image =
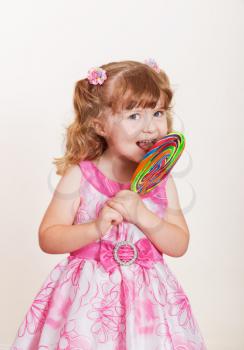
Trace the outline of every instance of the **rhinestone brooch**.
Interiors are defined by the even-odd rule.
[[[117,242],[114,248],[113,253],[114,259],[121,265],[128,266],[134,263],[138,256],[138,252],[136,246],[131,242],[127,240],[123,241]],[[134,256],[128,261],[121,260],[118,255],[118,251],[121,246],[123,246],[124,245],[129,245],[132,249],[134,253]]]

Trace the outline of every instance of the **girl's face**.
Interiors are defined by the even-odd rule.
[[[137,141],[159,139],[166,135],[168,130],[167,126],[166,111],[158,104],[154,109],[149,108],[143,109],[142,108],[130,110],[124,110],[120,113],[115,115],[109,115],[106,120],[106,124],[104,127],[104,136],[110,150],[115,156],[135,162],[139,162],[152,144],[147,145],[140,143],[140,146]]]

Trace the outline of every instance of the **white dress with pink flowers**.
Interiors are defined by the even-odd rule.
[[[159,252],[136,225],[124,221],[118,226],[113,226],[102,240],[72,252],[53,268],[41,287],[25,316],[16,334],[11,350],[170,350],[206,350],[206,346],[191,308],[188,298],[180,284],[165,262],[164,255]],[[86,160],[79,163],[82,175],[82,182],[80,188],[81,202],[75,217],[74,224],[89,222],[95,219],[107,200],[121,190],[131,188],[129,183],[121,184],[106,177],[92,161]],[[167,177],[150,192],[140,197],[148,208],[159,216],[163,218],[167,203],[165,186]]]

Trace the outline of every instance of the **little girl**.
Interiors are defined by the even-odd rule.
[[[39,228],[39,242],[41,250],[50,254],[70,254],[52,270],[35,298],[18,330],[11,350],[106,350],[177,350],[205,350],[206,346],[186,294],[164,260],[164,255],[180,257],[187,251],[189,240],[189,231],[179,203],[177,192],[173,178],[169,175],[148,193],[141,195],[130,190],[131,177],[147,150],[159,139],[173,131],[172,126],[171,102],[173,95],[168,77],[152,58],[142,63],[134,61],[114,62],[90,69],[87,76],[76,83],[74,94],[75,119],[67,129],[66,155],[55,160],[58,175],[62,175]]]

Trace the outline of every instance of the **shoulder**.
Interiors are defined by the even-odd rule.
[[[189,230],[182,210],[176,185],[173,177],[170,173],[166,182],[166,194],[168,203],[165,214],[165,220],[182,228],[185,232],[189,234]]]
[[[65,190],[66,189],[70,191],[77,189],[77,188],[80,184],[82,178],[82,174],[79,165],[71,165],[71,166],[67,168],[65,172],[62,176],[58,184],[56,189],[61,189]]]
[[[80,169],[78,165],[71,165],[65,172],[58,183],[54,191],[53,196],[51,200],[45,213],[39,228],[40,235],[49,227],[53,225],[61,224],[66,225],[72,225],[78,208],[81,200],[80,195],[81,178],[81,173]]]

